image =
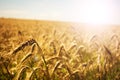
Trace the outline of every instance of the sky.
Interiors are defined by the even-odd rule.
[[[31,19],[48,20],[66,21],[71,21],[85,23],[90,23],[107,24],[120,24],[120,0],[0,0],[0,17],[15,18],[24,18]]]

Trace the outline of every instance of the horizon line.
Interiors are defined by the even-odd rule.
[[[48,19],[44,19],[32,18],[27,18],[13,17],[6,17],[0,16],[0,19],[11,19],[24,20],[32,20],[39,21],[43,21],[56,22],[61,22],[70,23],[74,23],[86,25],[113,25],[120,26],[120,24],[117,24],[113,23],[115,24],[111,23],[112,24],[107,23],[99,24],[101,23],[97,24],[90,23],[84,22],[76,21],[62,20],[58,20],[50,19],[52,20]]]

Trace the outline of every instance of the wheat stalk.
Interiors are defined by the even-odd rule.
[[[60,61],[56,62],[56,63],[52,71],[51,76],[52,78],[54,74],[57,69],[61,63],[61,61]]]
[[[34,44],[36,43],[32,44],[31,52],[32,54],[35,49],[36,44]]]
[[[25,77],[27,76],[23,77],[26,73],[26,70],[30,68],[27,66],[23,66],[21,70],[20,68],[20,71],[18,73],[16,78],[14,79],[17,80],[23,80],[23,78],[27,78]],[[25,73],[25,74],[24,75],[24,73]]]
[[[36,71],[39,70],[40,70],[45,74],[44,70],[43,70],[39,67],[38,67],[34,69],[31,73],[29,77],[29,80],[34,80],[32,78],[35,73],[35,79],[37,79]]]
[[[28,54],[24,57],[23,58],[20,63],[21,63],[21,64],[25,61],[34,54]]]
[[[67,67],[69,66],[63,63],[62,66],[64,68],[67,70],[70,76],[72,75],[72,70],[71,72],[70,67]]]
[[[43,62],[45,66],[47,77],[47,79],[50,79],[50,75],[48,69],[47,62],[46,61],[42,50],[38,43],[36,41],[36,43],[38,47],[38,52],[41,54]]]
[[[77,48],[77,46],[78,45],[74,44],[68,49],[68,52],[71,52],[72,50]]]
[[[110,50],[104,45],[104,48],[106,52],[110,57],[112,60],[112,54]]]
[[[66,61],[66,59],[62,57],[54,56],[55,57],[51,57],[46,60],[48,64],[49,63],[50,63],[55,60],[60,61],[58,60],[62,61]]]
[[[60,47],[59,53],[56,55],[60,57],[64,56],[70,59],[71,57],[70,56],[65,49],[63,45]]]

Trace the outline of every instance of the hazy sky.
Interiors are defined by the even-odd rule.
[[[0,0],[0,17],[7,17],[24,18],[38,19],[51,20],[70,21],[87,22],[92,23],[96,21],[96,23],[107,23],[120,24],[120,0]]]

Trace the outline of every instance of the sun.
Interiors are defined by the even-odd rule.
[[[85,9],[83,12],[83,21],[87,23],[94,24],[102,24],[107,23],[108,19],[107,21],[108,17],[107,12],[104,7],[98,6],[99,5],[94,6],[96,5],[91,5],[90,7]]]
[[[117,12],[116,9],[117,9],[115,5],[112,1],[106,0],[83,0],[83,2],[79,1],[74,4],[73,7],[71,14],[72,13],[73,13],[72,17],[73,15],[72,19],[78,22],[93,24],[112,24],[110,23],[114,22],[116,13]]]
[[[99,33],[97,34],[101,33],[109,28],[108,26],[103,26],[107,24],[112,24],[109,22],[112,22],[112,18],[114,14],[113,5],[108,3],[109,2],[106,2],[98,0],[88,0],[87,2],[85,1],[81,4],[83,5],[78,5],[78,8],[76,9],[77,13],[75,18],[77,18],[77,21],[87,24],[85,27],[86,28],[86,32]]]
[[[110,5],[106,5],[106,4],[99,2],[95,1],[93,2],[89,2],[82,6],[81,13],[79,14],[83,15],[81,17],[83,22],[84,22],[92,24],[105,24],[109,22],[109,20],[110,22],[109,17],[112,17],[110,16],[111,14],[109,7],[110,9]]]

